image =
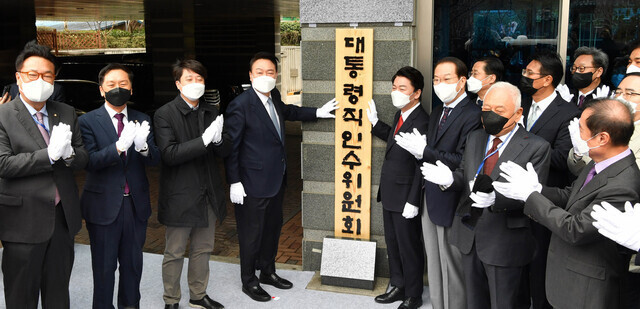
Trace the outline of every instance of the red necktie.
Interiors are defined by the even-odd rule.
[[[500,138],[496,137],[497,138],[494,138],[492,147],[488,150],[488,151],[486,155],[492,154],[490,153],[495,152],[485,160],[484,167],[484,174],[487,175],[491,175],[492,172],[499,158],[499,153],[500,152],[496,151],[498,146],[501,142]]]
[[[113,116],[118,120],[117,127],[117,134],[119,138],[124,127],[123,119],[124,115],[125,114],[119,113],[118,113]],[[128,183],[129,182],[125,181],[125,185],[124,194],[129,194],[130,192],[129,188]],[[123,161],[126,162],[126,151],[121,153]]]
[[[395,130],[394,135],[396,135],[401,127],[403,123],[403,118],[401,114]]]
[[[46,144],[49,145],[50,139],[49,133],[48,132],[44,127],[43,113],[41,112],[36,112],[36,117],[39,123],[37,126]],[[59,203],[61,199],[56,184],[55,198],[55,202],[54,206],[58,204]]]

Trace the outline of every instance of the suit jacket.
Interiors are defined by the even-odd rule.
[[[635,155],[631,154],[606,168],[580,190],[595,162],[590,162],[571,186],[564,189],[544,187],[541,193],[535,192],[527,199],[524,210],[526,214],[549,229],[552,233],[547,260],[546,283],[546,292],[549,302],[556,308],[620,308],[620,280],[625,274],[628,268],[630,254],[620,254],[616,243],[599,234],[596,228],[592,225],[593,219],[590,214],[594,205],[606,201],[623,211],[625,201],[638,202],[640,197],[640,171],[635,163]]]
[[[533,258],[535,251],[535,242],[530,229],[530,219],[523,214],[524,202],[509,199],[496,192],[495,204],[490,208],[484,210],[473,230],[462,223],[460,217],[463,213],[458,213],[450,230],[450,241],[464,254],[469,254],[475,242],[477,253],[481,261],[490,265],[506,267],[519,267],[528,264]],[[495,181],[506,181],[500,174],[499,166],[503,162],[512,161],[524,167],[528,161],[532,163],[542,183],[546,180],[549,163],[550,147],[545,140],[527,131],[520,127],[513,135],[500,156],[490,176]],[[469,182],[473,180],[476,172],[486,154],[487,143],[489,136],[484,130],[480,129],[473,132],[468,137],[462,164],[454,173],[454,183],[448,190],[459,191],[464,198],[470,195]],[[465,199],[461,199],[458,209],[462,207]]]
[[[569,150],[573,147],[568,129],[569,122],[575,117],[580,115],[577,106],[567,103],[559,94],[556,97],[539,117],[531,129],[530,132],[545,139],[551,146],[552,151],[549,175],[547,182],[542,184],[550,186],[563,188],[569,185],[575,178],[570,172],[567,165],[567,159]],[[530,109],[532,104],[531,98],[527,98],[522,102],[523,112],[523,119],[526,129]]]
[[[260,99],[253,89],[247,90],[231,101],[225,113],[225,126],[233,143],[231,154],[225,160],[227,179],[228,184],[241,182],[248,196],[259,198],[267,198],[275,196],[279,191],[285,178],[286,166],[286,159],[284,135],[286,120],[297,121],[307,121],[316,119],[316,109],[284,104],[277,89],[271,91],[272,100],[279,119],[280,130],[283,136],[279,136],[271,119]]]
[[[586,96],[582,106],[580,107],[579,108],[580,112],[584,109],[584,105],[590,100],[594,99],[595,96],[599,88],[601,88],[606,85],[602,83],[600,83],[593,92]],[[578,107],[579,101],[579,90],[577,89],[570,89],[570,93],[573,94],[573,98],[571,99],[570,103],[575,106]]]
[[[134,144],[126,151],[126,161],[118,154],[115,144],[118,140],[117,132],[105,106],[103,106],[79,117],[79,122],[85,147],[89,154],[86,179],[81,199],[82,213],[84,219],[90,223],[104,225],[112,223],[117,217],[121,207],[126,181],[133,200],[136,215],[140,221],[146,221],[151,213],[149,190],[149,185],[144,166],[158,164],[160,156],[151,131],[147,138],[148,153],[146,157],[135,151]],[[140,123],[144,121],[151,123],[150,117],[127,106],[127,121],[132,121]]]
[[[398,111],[395,115],[392,127],[381,121],[377,122],[371,131],[375,136],[386,141],[387,145],[381,173],[380,186],[377,197],[377,201],[382,202],[383,208],[389,211],[402,212],[406,203],[410,203],[414,206],[418,207],[420,203],[422,184],[422,175],[415,157],[401,147],[396,144],[394,136],[395,130],[402,111]],[[428,116],[421,106],[417,106],[403,123],[398,132],[412,132],[415,127],[421,133],[425,135],[429,121]]]
[[[50,130],[55,125],[62,123],[70,125],[72,132],[72,145],[75,155],[72,161],[66,163],[61,158],[52,165],[49,158],[46,144],[35,122],[19,97],[0,106],[0,239],[4,241],[28,243],[39,243],[48,240],[53,233],[55,222],[55,190],[58,189],[68,228],[71,238],[81,229],[80,205],[78,191],[72,170],[84,169],[89,158],[84,148],[76,114],[72,106],[49,100],[46,105]]]
[[[231,149],[231,142],[228,135],[224,131],[221,143],[216,145],[212,143],[205,147],[202,138],[202,134],[219,115],[218,109],[201,100],[197,111],[193,111],[179,94],[175,99],[167,103],[157,110],[154,115],[154,127],[155,137],[162,159],[160,181],[158,209],[158,216],[159,222],[168,226],[181,227],[206,227],[214,222],[208,222],[208,211],[214,210],[217,220],[222,221],[226,215],[226,200],[222,181],[217,160],[228,155]],[[196,113],[197,125],[197,133],[194,137],[190,132],[187,117],[191,113]],[[229,120],[224,118],[225,123]]]
[[[438,130],[443,109],[441,105],[435,108],[430,116],[427,134],[427,146],[424,151],[422,162],[428,162],[434,164],[439,160],[446,164],[452,170],[457,169],[460,165],[469,133],[481,127],[481,108],[474,103],[476,102],[468,97],[460,102],[450,113],[442,129]],[[429,217],[434,224],[447,227],[451,226],[460,197],[459,192],[449,191],[443,191],[435,184],[425,181],[424,188],[427,209]]]

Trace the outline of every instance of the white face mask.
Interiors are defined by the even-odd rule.
[[[440,82],[439,84],[434,86],[434,91],[440,100],[445,104],[450,103],[456,96],[459,92],[460,90],[456,91],[457,86],[460,81],[460,79],[457,83],[453,84],[448,84],[444,82]]]
[[[615,99],[619,101],[629,108],[631,112],[632,116],[638,111],[637,106],[639,104],[631,102],[625,99],[624,99],[622,95],[619,96],[615,98]]]
[[[273,78],[269,76],[263,75],[264,76],[254,77],[252,83],[253,88],[262,93],[268,93],[273,89],[275,88],[276,83],[276,79]]]
[[[25,82],[21,75],[22,82],[22,86],[21,86],[23,93],[28,100],[35,102],[45,102],[52,94],[54,90],[54,86],[40,78],[34,81]]]
[[[484,80],[479,80],[474,77],[470,77],[467,81],[467,88],[469,92],[476,93],[481,90],[484,85],[483,86],[483,81],[487,79],[490,76],[488,76],[483,79]]]
[[[589,147],[587,143],[592,139],[599,135],[597,134],[585,141],[581,137],[578,142],[577,140],[578,145],[573,145],[574,147],[574,152],[578,151],[578,154],[584,156],[588,156],[590,150],[598,148],[602,146],[602,145],[595,146],[593,147]]]
[[[627,67],[626,74],[640,72],[640,67],[638,67],[634,65],[629,65],[631,66]]]
[[[190,100],[195,101],[199,99],[199,98],[203,96],[205,89],[205,85],[200,83],[192,83],[182,86],[181,92],[184,96]]]
[[[392,103],[396,108],[401,109],[403,108],[410,103],[411,99],[410,100],[411,95],[407,95],[397,90],[391,92]]]

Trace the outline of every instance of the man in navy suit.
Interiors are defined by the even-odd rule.
[[[453,171],[460,166],[468,134],[481,126],[481,108],[467,96],[465,90],[467,67],[461,60],[448,56],[437,63],[434,72],[434,88],[444,104],[435,108],[431,114],[426,137],[415,134],[399,134],[398,144],[414,155],[416,159],[433,164],[440,160]],[[464,281],[462,269],[462,258],[459,250],[449,243],[447,232],[451,226],[460,196],[458,192],[444,191],[438,186],[429,182],[424,182],[425,205],[422,214],[422,231],[427,258],[427,269],[431,299],[434,309],[450,308],[455,309],[466,308]]]
[[[94,281],[93,308],[113,308],[114,272],[119,268],[118,308],[138,308],[140,297],[139,288],[143,264],[142,249],[145,241],[147,221],[151,213],[149,191],[149,184],[145,171],[145,166],[158,164],[160,157],[150,129],[150,116],[126,107],[132,92],[132,73],[129,68],[120,64],[109,64],[101,70],[98,76],[101,94],[105,97],[105,105],[82,116],[79,120],[82,137],[89,155],[88,171],[81,199],[82,214],[89,232],[92,256],[92,266]]]
[[[275,261],[282,222],[282,203],[286,177],[285,132],[284,120],[310,121],[319,118],[336,118],[330,112],[338,108],[334,99],[320,108],[298,107],[284,104],[275,86],[277,75],[277,58],[272,53],[258,52],[249,62],[249,75],[253,88],[244,92],[232,101],[227,108],[225,125],[233,144],[231,153],[225,160],[227,180],[230,185],[230,199],[234,203],[240,250],[242,291],[256,301],[269,301],[272,297],[260,287],[260,283],[269,284],[281,289],[289,289],[293,284],[275,274]],[[255,269],[261,269],[260,280],[255,275]]]

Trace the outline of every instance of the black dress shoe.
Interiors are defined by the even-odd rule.
[[[293,287],[293,284],[289,281],[280,277],[276,274],[275,273],[267,275],[262,273],[260,275],[260,281],[261,283],[271,285],[277,288],[282,289],[289,289]]]
[[[258,285],[251,287],[247,286],[243,286],[242,289],[243,292],[254,300],[256,301],[265,302],[271,300],[271,296],[264,290]]]
[[[179,303],[174,303],[176,304],[165,304],[165,305],[164,309],[179,309]]]
[[[391,290],[388,291],[388,292],[375,297],[375,301],[379,303],[391,303],[399,300],[403,300],[405,298],[404,293],[404,289],[393,286],[392,286]]]
[[[189,302],[189,306],[193,308],[214,309],[224,309],[223,305],[213,300],[207,295],[205,295],[205,297],[199,300],[190,300]]]
[[[422,304],[422,300],[421,297],[407,297],[403,302],[398,308],[399,309],[415,309],[419,308]]]

